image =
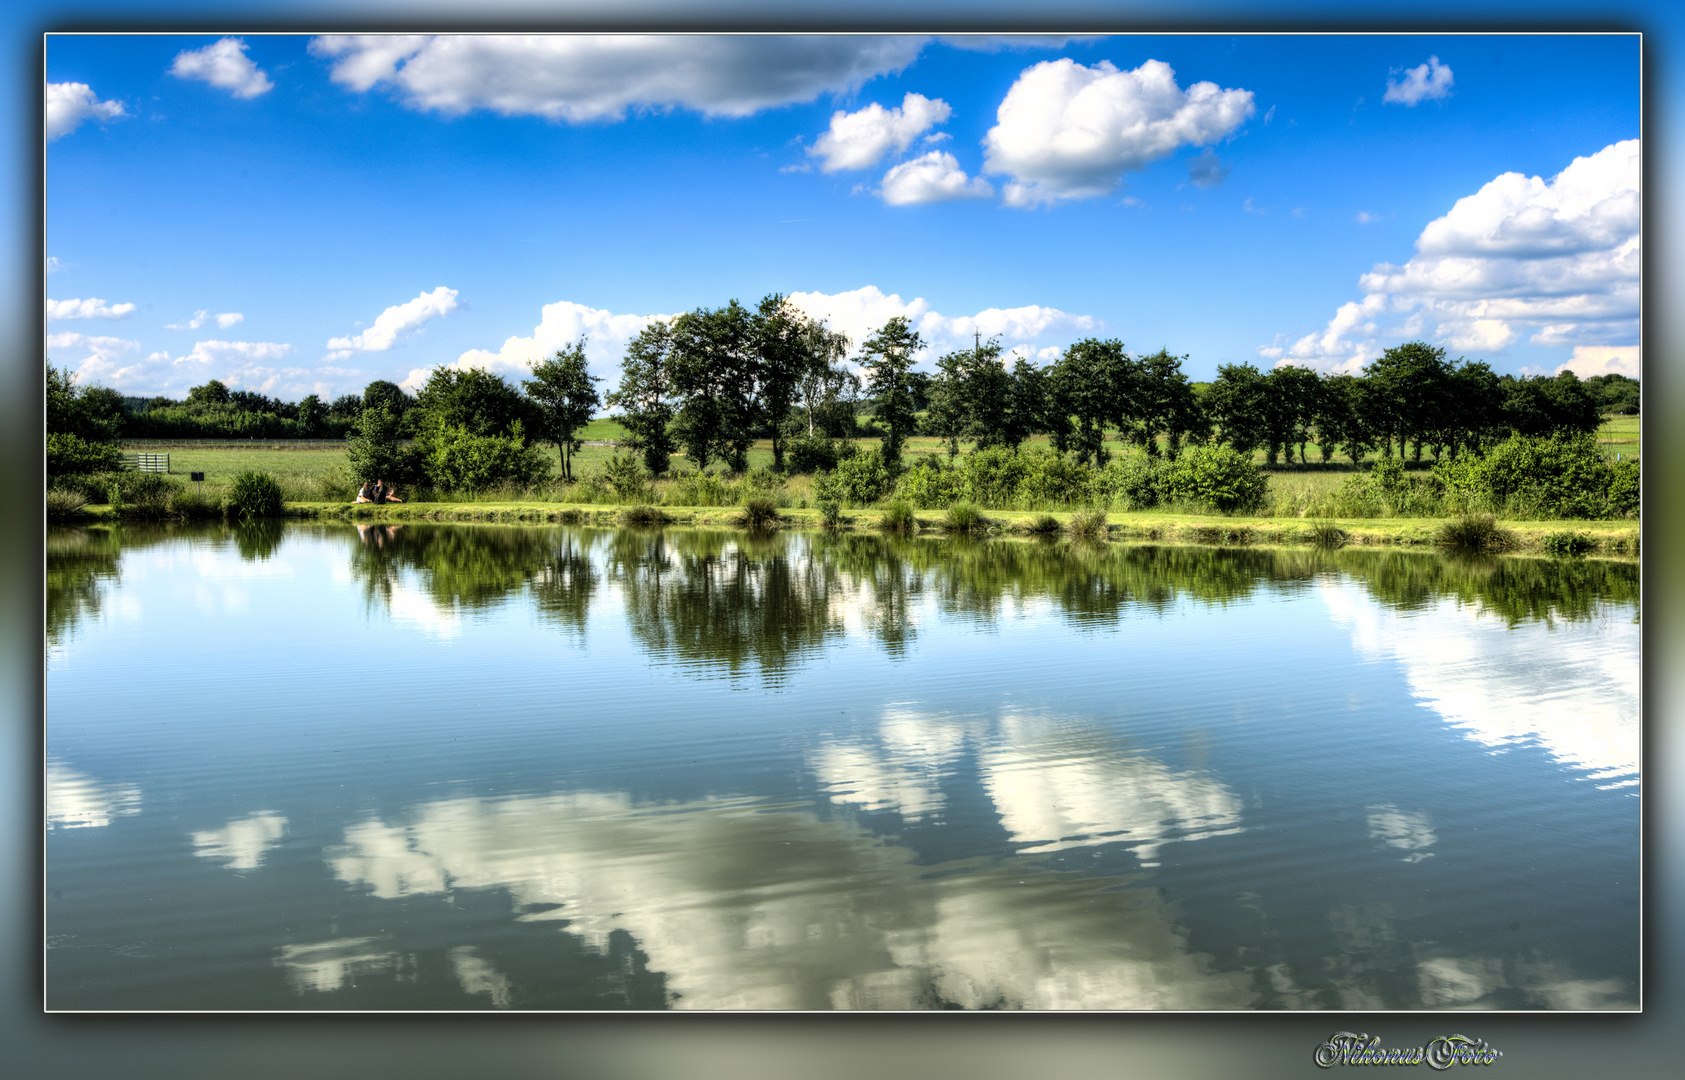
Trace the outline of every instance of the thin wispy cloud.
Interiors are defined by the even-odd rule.
[[[441,286],[428,293],[423,293],[408,302],[386,308],[368,329],[356,335],[332,338],[327,343],[329,361],[341,360],[358,352],[376,352],[389,350],[404,336],[413,332],[429,320],[445,316],[458,309],[457,290]]]

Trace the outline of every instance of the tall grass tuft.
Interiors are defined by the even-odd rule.
[[[246,470],[235,475],[227,498],[227,511],[230,516],[241,519],[279,518],[283,513],[283,494],[279,482],[271,475],[253,470]]]
[[[777,528],[781,522],[777,507],[772,499],[764,497],[755,497],[744,502],[742,514],[738,517],[737,522],[740,526],[752,530],[771,530]]]
[[[1596,550],[1598,545],[1596,539],[1588,534],[1570,531],[1548,533],[1541,542],[1546,553],[1554,558],[1575,558],[1582,557]]]
[[[83,516],[83,509],[88,503],[87,497],[80,492],[68,490],[52,489],[46,492],[46,512],[48,521],[55,522],[74,520]]]
[[[620,523],[631,526],[644,527],[661,525],[670,520],[666,514],[652,506],[640,504],[626,508],[620,515]]]
[[[918,523],[912,504],[905,500],[898,499],[887,503],[879,520],[879,528],[887,532],[903,534],[911,534],[917,531]]]
[[[975,536],[987,533],[993,523],[980,512],[976,506],[968,502],[956,502],[947,511],[941,523],[942,530],[950,534]]]
[[[1309,530],[1309,540],[1314,547],[1324,549],[1336,549],[1345,545],[1349,538],[1348,533],[1328,520],[1315,521]]]
[[[1515,547],[1515,537],[1510,531],[1499,527],[1492,515],[1469,515],[1446,522],[1438,531],[1437,542],[1440,547],[1451,552],[1478,554],[1502,553]]]
[[[1096,542],[1105,541],[1109,536],[1109,526],[1106,513],[1100,510],[1080,510],[1072,515],[1068,528],[1069,535],[1074,539],[1086,542]]]
[[[1047,538],[1056,537],[1063,533],[1064,527],[1058,519],[1052,515],[1043,513],[1021,526],[1023,532],[1032,536]]]
[[[817,507],[820,513],[821,525],[826,528],[839,528],[843,523],[840,502],[833,498],[822,498],[817,501]]]

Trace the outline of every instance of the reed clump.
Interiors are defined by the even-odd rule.
[[[1436,541],[1441,548],[1455,553],[1494,554],[1513,549],[1516,545],[1516,539],[1513,533],[1497,525],[1495,518],[1491,515],[1467,515],[1447,522],[1439,529]]]
[[[912,504],[906,500],[898,499],[890,502],[885,506],[879,521],[879,528],[886,532],[907,535],[917,532],[918,522]]]
[[[990,530],[992,523],[979,510],[976,506],[968,502],[957,502],[949,507],[941,523],[942,530],[948,534],[974,536],[986,534]]]
[[[743,505],[743,510],[737,519],[737,525],[751,530],[764,531],[777,528],[782,522],[776,503],[770,498],[758,497],[749,499]]]
[[[1100,542],[1109,539],[1109,525],[1106,513],[1101,510],[1079,510],[1072,515],[1068,527],[1068,532],[1072,539],[1087,542]]]

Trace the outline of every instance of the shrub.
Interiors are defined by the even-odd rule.
[[[907,501],[898,499],[890,502],[885,508],[879,521],[879,528],[887,532],[909,534],[917,532],[918,524],[913,506]]]
[[[975,505],[965,502],[959,502],[950,507],[941,524],[942,529],[947,533],[962,535],[980,535],[989,532],[991,522],[978,509]]]
[[[943,469],[932,459],[927,458],[902,474],[895,486],[895,497],[911,502],[920,509],[929,509],[947,506],[960,497],[961,479],[956,471]]]
[[[661,525],[670,520],[668,516],[654,507],[647,505],[637,505],[626,508],[620,515],[621,524],[643,527]]]
[[[1168,474],[1174,464],[1163,458],[1151,458],[1143,453],[1131,452],[1116,457],[1101,470],[1094,480],[1095,492],[1112,505],[1124,511],[1148,509],[1158,505],[1164,500],[1168,486]]]
[[[1559,518],[1597,519],[1638,513],[1638,462],[1613,464],[1602,459],[1593,433],[1558,433],[1546,436],[1513,436],[1488,450],[1483,458],[1463,457],[1436,467],[1435,474],[1447,490],[1465,499],[1484,498],[1492,508],[1511,514]]]
[[[49,489],[46,493],[46,515],[48,521],[53,522],[73,520],[83,516],[83,510],[89,499],[79,491],[60,489]]]
[[[1035,447],[1020,453],[1024,469],[1016,490],[1014,502],[1022,506],[1058,505],[1065,506],[1087,502],[1093,497],[1093,483],[1097,473],[1078,458]]]
[[[846,505],[859,506],[869,505],[884,497],[891,489],[894,478],[880,451],[875,447],[858,453],[839,462],[834,470],[815,479],[814,491],[817,497],[834,499]]]
[[[120,456],[116,445],[90,441],[73,434],[56,433],[47,435],[46,454],[48,475],[54,477],[72,475],[82,475],[116,470],[119,466]]]
[[[422,479],[427,463],[420,448],[400,442],[400,421],[385,403],[362,410],[354,421],[346,440],[349,498],[354,498],[356,490],[365,482],[383,478],[393,484],[413,484]]]
[[[1640,512],[1640,460],[1633,458],[1610,463],[1610,479],[1608,485],[1608,503],[1611,516],[1620,517],[1637,517]]]
[[[1349,537],[1346,531],[1327,521],[1318,521],[1312,525],[1309,531],[1309,538],[1312,545],[1317,548],[1332,549],[1344,546]]]
[[[790,440],[785,445],[785,460],[788,471],[792,473],[815,473],[834,470],[843,458],[855,449],[849,444],[840,444],[828,439],[801,436]]]
[[[819,499],[816,504],[820,514],[821,524],[829,529],[837,527],[842,523],[841,504],[834,499]]]
[[[427,476],[437,487],[450,491],[474,491],[505,484],[531,484],[548,477],[549,461],[539,448],[527,445],[518,432],[510,436],[473,435],[463,425],[443,428],[432,436],[426,461]]]
[[[1035,449],[1021,452],[1002,446],[978,449],[965,457],[960,464],[962,497],[978,505],[997,507],[1010,507],[1016,502],[1019,486],[1027,471],[1027,458]]]
[[[282,514],[283,502],[281,487],[274,477],[262,472],[247,470],[235,475],[227,500],[227,510],[230,516],[245,519],[279,518]]]
[[[1490,515],[1467,515],[1445,523],[1438,532],[1437,542],[1440,547],[1450,551],[1465,553],[1498,553],[1511,549],[1516,542],[1512,533],[1496,525],[1495,519]]]
[[[1558,558],[1581,557],[1597,549],[1597,541],[1588,534],[1570,531],[1547,534],[1542,541],[1543,548],[1548,555]]]
[[[772,500],[764,498],[751,498],[744,505],[743,511],[738,520],[739,525],[752,530],[769,530],[777,527],[781,521],[776,505]]]
[[[719,474],[688,472],[676,477],[667,492],[667,501],[670,505],[683,506],[708,507],[728,505],[734,501],[730,485],[722,480]],[[628,486],[622,480],[622,486]]]
[[[1020,527],[1029,535],[1047,538],[1056,537],[1064,531],[1064,527],[1058,519],[1049,514],[1042,514]]]
[[[1097,542],[1106,540],[1109,536],[1109,527],[1106,512],[1098,510],[1082,510],[1072,515],[1068,528],[1069,534],[1073,539],[1086,542]]]
[[[1256,509],[1268,492],[1268,482],[1248,455],[1244,455],[1225,445],[1206,444],[1189,447],[1168,467],[1166,488],[1169,497],[1194,502],[1225,513]]]

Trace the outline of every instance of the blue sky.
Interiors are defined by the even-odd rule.
[[[289,399],[354,392],[376,377],[416,384],[437,364],[482,365],[509,376],[584,333],[595,370],[613,380],[623,344],[651,317],[782,291],[859,342],[892,314],[909,314],[937,354],[983,333],[1044,361],[1081,336],[1117,337],[1138,352],[1169,347],[1198,379],[1233,361],[1353,370],[1387,346],[1420,336],[1506,372],[1637,370],[1640,49],[1637,35],[1198,35],[1083,38],[325,38],[248,35],[50,36],[46,188],[48,355],[94,381],[137,394],[179,394],[211,377]]]

